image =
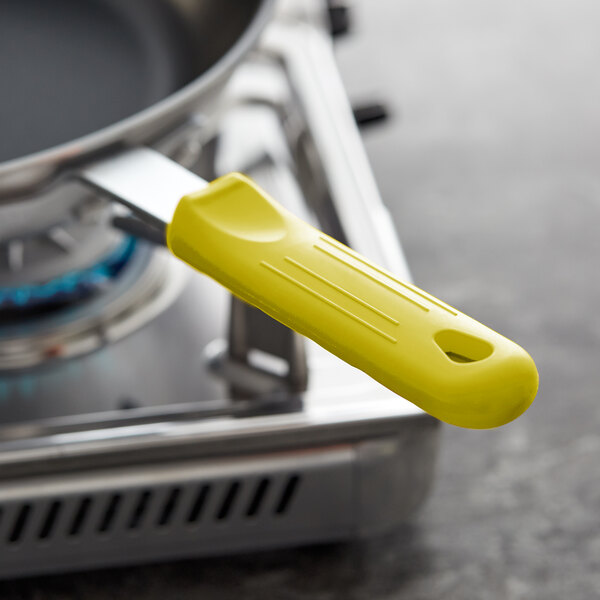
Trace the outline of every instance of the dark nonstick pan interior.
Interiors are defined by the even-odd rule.
[[[89,0],[0,0],[0,73],[2,80],[0,99],[0,162],[22,157],[72,140],[103,128],[154,104],[197,78],[220,59],[243,33],[260,5],[259,0]]]

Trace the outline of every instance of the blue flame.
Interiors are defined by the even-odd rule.
[[[0,288],[0,308],[22,308],[41,305],[50,302],[61,302],[70,299],[74,296],[84,296],[92,292],[104,283],[116,277],[133,253],[136,246],[136,239],[132,237],[127,237],[108,255],[98,263],[85,269],[70,272],[43,283]]]

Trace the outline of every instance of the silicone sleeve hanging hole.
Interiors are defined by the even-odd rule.
[[[436,343],[449,359],[456,363],[471,363],[483,360],[489,357],[493,351],[493,346],[486,341],[456,330],[444,330],[435,334],[434,339]]]

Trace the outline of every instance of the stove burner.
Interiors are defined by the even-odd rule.
[[[88,268],[67,273],[46,282],[8,287],[0,287],[0,311],[9,310],[18,312],[63,306],[89,297],[103,288],[120,273],[134,252],[137,244],[136,239],[132,237],[125,237],[117,247],[99,262]]]

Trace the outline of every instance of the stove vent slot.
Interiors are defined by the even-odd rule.
[[[27,529],[29,522],[29,517],[31,513],[31,506],[28,502],[21,505],[16,517],[12,525],[8,539],[9,544],[15,544],[20,542]]]
[[[250,518],[258,515],[260,511],[272,481],[268,478],[263,478],[258,481],[256,487],[246,510],[246,516]]]
[[[299,476],[295,475],[289,478],[284,488],[276,507],[275,512],[278,515],[284,515],[289,509],[297,490],[300,480]]]
[[[141,488],[103,490],[97,494],[54,496],[10,502],[0,506],[0,544],[15,550],[34,544],[41,548],[51,542],[58,543],[75,542],[79,539],[89,540],[94,537],[115,538],[115,544],[121,537],[135,534],[150,535],[154,532],[172,532],[176,535],[202,531],[203,527],[212,528],[232,520],[249,522],[261,519],[277,519],[289,512],[301,481],[300,476],[292,473],[281,476],[257,476],[202,482],[187,481],[172,485]]]
[[[233,481],[227,486],[226,491],[215,518],[219,521],[222,521],[227,519],[235,505],[240,489],[240,481]]]
[[[201,485],[197,491],[193,502],[187,518],[187,523],[191,525],[196,523],[200,519],[204,507],[208,498],[211,488],[209,485]]]
[[[175,510],[176,510],[181,492],[180,487],[173,487],[170,491],[162,507],[159,518],[157,522],[157,527],[165,527],[169,525],[173,516]]]
[[[148,509],[152,499],[152,492],[148,490],[144,490],[140,492],[129,519],[127,527],[128,529],[133,531],[138,529],[142,523],[144,518],[148,511]]]
[[[75,537],[80,534],[86,522],[90,509],[92,501],[90,497],[84,497],[79,501],[78,506],[68,531],[68,535],[71,537]]]
[[[98,525],[98,533],[107,533],[110,531],[118,512],[122,497],[121,494],[113,494],[110,498],[106,506],[99,524]]]
[[[49,504],[41,527],[38,534],[38,538],[42,541],[51,537],[55,525],[62,509],[63,503],[58,500],[54,500]]]

